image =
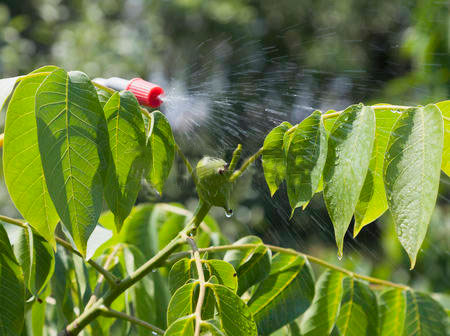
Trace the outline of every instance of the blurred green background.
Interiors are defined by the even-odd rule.
[[[298,122],[314,110],[341,109],[353,103],[425,104],[450,99],[450,14],[448,1],[354,0],[331,1],[319,0],[208,0],[174,0],[156,1],[134,0],[0,0],[0,77],[8,77],[26,73],[44,64],[54,64],[69,70],[82,70],[92,77],[142,77],[163,85],[167,95],[161,109],[169,118],[180,146],[194,163],[204,154],[228,158],[238,142],[244,145],[244,157],[260,148],[266,134],[282,120]],[[248,234],[257,234],[267,242],[301,250],[356,271],[408,284],[427,291],[450,293],[450,179],[443,174],[437,207],[415,269],[409,272],[409,262],[396,237],[389,215],[366,227],[355,240],[347,235],[343,261],[337,260],[332,227],[321,196],[317,195],[305,211],[298,210],[291,221],[290,211],[284,187],[271,199],[262,174],[261,164],[257,163],[238,184],[234,193],[235,216],[228,220],[219,208],[212,211],[230,240]],[[176,201],[195,207],[195,190],[182,164],[176,162],[164,195],[160,199],[145,186],[138,201]],[[18,216],[2,183],[0,213]]]

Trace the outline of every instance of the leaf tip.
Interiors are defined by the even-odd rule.
[[[415,266],[416,262],[416,257],[417,255],[412,256],[410,255],[409,254],[410,264],[411,262],[410,270],[413,270]]]

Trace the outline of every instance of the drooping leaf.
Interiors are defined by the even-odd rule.
[[[285,325],[293,321],[305,311],[309,306],[314,296],[314,282],[312,274],[312,269],[303,257],[282,254],[278,254],[273,257],[272,265],[277,267],[272,267],[271,274],[264,281],[260,283],[251,297],[248,304],[258,328],[259,335],[268,335]]]
[[[166,331],[165,330],[164,336],[193,336],[194,334],[194,327],[195,315],[192,314],[181,318],[177,320],[172,324],[169,327]]]
[[[12,78],[8,78],[0,79],[0,112],[3,108],[5,103],[12,92],[16,83],[19,78],[20,77],[10,77]]]
[[[340,336],[355,336],[364,335],[369,336],[374,335],[374,336],[378,335],[378,316],[377,301],[375,295],[367,284],[349,277],[346,277],[343,282],[343,293],[339,315],[337,319],[335,328],[339,333]]]
[[[124,220],[129,215],[137,197],[140,187],[141,179],[148,164],[148,155],[146,155],[146,141],[145,128],[138,101],[132,93],[128,91],[121,91],[123,92],[113,94],[104,107],[105,116],[108,128],[109,140],[109,145],[111,150],[112,158],[108,166],[104,194],[109,207],[114,214],[117,230],[120,231]]]
[[[314,335],[321,336],[330,334],[333,328],[339,313],[339,309],[343,290],[343,280],[344,276],[342,273],[333,271],[325,271],[316,283],[315,294],[312,304],[304,314],[302,320],[300,328],[302,336],[310,336]]]
[[[59,329],[74,319],[75,315],[71,287],[71,274],[70,270],[73,266],[70,259],[61,246],[57,246],[57,253],[55,253],[55,269],[53,277],[51,279],[50,283],[52,295],[55,299],[55,307],[58,324]]]
[[[45,79],[50,71],[54,71],[57,67],[44,67],[34,71],[33,74],[43,73],[43,74],[21,80],[14,93],[8,106],[6,119],[3,158],[5,181],[10,195],[16,207],[29,224],[55,248],[56,244],[54,236],[54,231],[59,219],[47,189],[47,185],[45,179],[38,146],[35,111],[35,95],[39,86]]]
[[[390,336],[403,335],[404,325],[405,321],[406,307],[406,297],[405,292],[401,289],[394,288],[385,291],[381,294],[379,300],[380,318],[380,322],[379,327],[380,335],[385,336]]]
[[[205,285],[213,290],[221,323],[221,327],[225,332],[227,336],[240,336],[244,335],[249,336],[257,336],[257,328],[249,309],[239,296],[225,286],[216,284],[215,285],[209,284]]]
[[[80,72],[74,72],[66,73],[63,69],[58,69],[50,74],[44,81],[39,88],[36,95],[36,112],[39,148],[48,190],[57,212],[63,224],[69,231],[79,251],[85,256],[87,240],[94,229],[102,208],[102,179],[105,162],[104,149],[107,145],[106,138],[106,124],[101,106],[98,100],[97,94],[92,84],[86,75]]]
[[[1,224],[0,227],[0,311],[0,336],[14,336],[19,335],[23,327],[25,309],[25,294],[24,281],[22,271],[17,261],[14,256],[8,237],[5,230]]]
[[[353,215],[367,172],[373,147],[373,143],[375,134],[375,114],[373,108],[360,104],[351,106],[341,113],[334,124],[329,137],[327,159],[324,170],[324,197],[327,209],[334,227],[336,241],[338,248],[338,254],[342,257],[343,251],[343,240]]]
[[[22,268],[24,276],[24,281],[25,285],[30,291],[35,296],[39,295],[50,279],[54,272],[55,262],[53,250],[49,243],[41,236],[36,233],[29,226],[27,228],[20,229],[20,233],[14,247],[15,254]]]
[[[156,111],[151,114],[150,132],[147,141],[147,149],[150,162],[147,177],[150,184],[161,194],[163,189],[164,184],[170,172],[173,163],[175,151],[175,142],[170,125],[166,117],[160,111]]]
[[[382,215],[387,210],[388,206],[385,192],[383,176],[383,170],[384,158],[387,147],[388,140],[393,126],[400,114],[394,110],[387,109],[385,110],[376,110],[376,130],[374,143],[368,171],[363,185],[355,211],[355,221],[353,233],[354,238],[364,226],[372,222]]]
[[[178,318],[192,314],[195,308],[194,305],[194,291],[199,284],[197,280],[197,282],[188,283],[179,288],[173,295],[169,303],[169,306],[167,312],[167,324],[170,325],[175,322]]]
[[[446,314],[443,308],[427,294],[413,291],[408,289],[406,292],[406,310],[404,335],[431,336],[443,336],[447,335],[446,328]]]
[[[252,286],[266,278],[270,272],[271,258],[271,251],[262,244],[262,240],[258,237],[254,236],[247,236],[235,242],[236,245],[247,244],[258,244],[259,246],[243,250],[231,250],[227,251],[223,259],[231,264],[236,271],[238,280],[238,287],[237,294],[241,295]]]
[[[442,163],[441,167],[444,172],[450,177],[450,100],[437,103],[436,105],[441,111],[443,117],[444,125],[444,147],[442,155]]]
[[[308,203],[318,188],[322,174],[326,159],[327,151],[327,139],[326,132],[323,125],[320,112],[316,111],[311,115],[300,123],[291,138],[289,144],[287,151],[286,164],[286,173],[287,191],[292,211],[296,208]]]
[[[272,130],[266,137],[263,145],[262,162],[265,178],[272,197],[285,177],[286,173],[285,161],[283,149],[283,137],[287,130],[293,126],[287,122],[283,122]]]
[[[404,111],[394,126],[389,141],[384,163],[384,177],[387,199],[399,240],[407,252],[411,262],[411,270],[414,266],[419,249],[425,237],[428,226],[436,201],[439,184],[443,145],[443,121],[441,112],[434,104],[423,107],[412,108]]]

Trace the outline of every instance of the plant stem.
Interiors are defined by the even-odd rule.
[[[251,163],[252,164],[261,154],[262,156],[263,148],[262,146],[257,152],[246,160],[243,164],[240,169],[236,170],[231,176],[229,181],[232,182],[234,182],[248,167]]]
[[[205,279],[202,265],[198,247],[193,239],[189,237],[186,237],[186,240],[190,245],[192,249],[195,262],[199,279],[199,294],[196,307],[194,314],[195,314],[196,320],[195,331],[194,336],[200,336],[200,332],[202,320],[201,313],[202,308],[205,296],[206,289],[205,284]]]
[[[211,208],[210,205],[200,200],[196,210],[193,216],[182,231],[170,242],[154,256],[126,278],[121,281],[117,286],[109,289],[104,296],[100,298],[90,307],[84,310],[81,315],[69,324],[64,330],[59,333],[60,336],[77,335],[87,325],[100,315],[103,306],[108,306],[121,294],[140,280],[154,269],[160,267],[180,244],[185,243],[183,237],[188,236],[194,231],[195,231]]]
[[[394,287],[404,289],[411,289],[407,286],[403,285],[380,279],[355,273],[340,267],[336,266],[316,257],[287,248],[284,248],[267,244],[264,244],[266,247],[274,252],[278,252],[286,254],[293,255],[301,256],[307,258],[311,262],[319,265],[329,269],[332,269],[339,272],[344,273],[352,277],[360,279],[365,280],[371,283],[389,287]],[[254,248],[261,246],[261,244],[243,244],[239,245],[229,245],[215,246],[206,248],[202,248],[198,249],[199,253],[210,252],[215,252],[233,250],[242,250]],[[180,252],[171,256],[170,263],[189,255],[189,252]]]
[[[159,335],[163,335],[165,331],[144,321],[136,318],[136,317],[128,315],[122,312],[120,312],[104,306],[101,306],[99,309],[102,315],[106,317],[110,317],[119,318],[130,322],[145,328]]]
[[[232,155],[232,158],[229,167],[228,167],[231,172],[233,172],[234,171],[239,160],[241,156],[242,150],[242,145],[240,144],[238,144]]]
[[[6,216],[0,215],[0,221],[2,221],[11,224],[21,227],[25,229],[29,228],[28,227],[26,223],[20,220],[12,218]]]
[[[106,270],[92,259],[89,259],[87,262],[98,272],[105,277],[105,278],[111,285],[115,286],[119,280],[112,274]],[[0,216],[0,221],[15,225],[28,230],[28,225],[24,222],[20,220],[1,215]],[[62,246],[70,252],[84,259],[80,252],[76,250],[72,247],[70,243],[61,238],[56,236],[55,238],[56,242]]]

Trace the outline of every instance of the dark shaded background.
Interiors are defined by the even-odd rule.
[[[315,109],[341,109],[353,103],[425,104],[449,99],[450,43],[449,3],[445,1],[357,0],[334,1],[316,0],[190,0],[156,1],[134,0],[20,0],[1,0],[0,5],[0,76],[5,77],[26,73],[44,64],[54,64],[69,70],[83,70],[92,78],[99,76],[143,77],[161,84],[167,93],[162,109],[170,119],[180,146],[194,163],[204,154],[228,158],[236,144],[243,143],[245,156],[252,154],[261,146],[265,135],[282,120],[298,122]],[[216,208],[213,213],[231,240],[249,233],[259,234],[265,241],[305,251],[357,271],[409,284],[425,290],[450,293],[450,179],[443,175],[437,207],[415,270],[408,271],[409,263],[396,238],[389,214],[365,228],[355,241],[348,234],[343,261],[337,261],[332,227],[319,194],[303,213],[298,209],[292,221],[284,187],[271,200],[262,173],[261,164],[257,164],[238,184],[234,193],[235,217],[226,220],[222,210]],[[176,162],[162,201],[179,201],[191,207],[195,205],[194,187],[181,163]],[[17,215],[2,185],[0,208],[1,213]],[[158,200],[147,187],[143,189],[139,201]]]

